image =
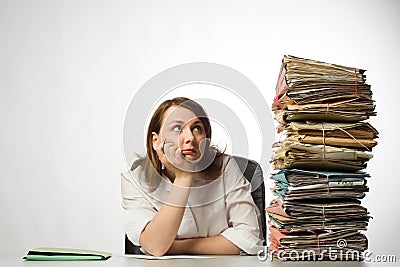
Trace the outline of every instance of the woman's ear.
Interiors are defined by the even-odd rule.
[[[156,148],[159,143],[159,135],[157,133],[153,132],[152,133],[152,142],[153,150],[156,150]]]

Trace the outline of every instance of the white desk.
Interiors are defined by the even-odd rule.
[[[114,256],[105,261],[61,261],[57,262],[51,261],[23,261],[21,256],[16,256],[14,257],[9,256],[5,257],[0,257],[0,267],[34,267],[38,266],[65,267],[63,266],[72,267],[94,266],[141,267],[157,266],[168,267],[201,267],[214,266],[221,267],[225,266],[234,267],[270,266],[282,266],[286,267],[293,266],[333,266],[337,267],[342,266],[360,267],[377,266],[383,267],[384,266],[397,266],[397,263],[377,263],[355,262],[281,262],[277,260],[271,261],[261,261],[255,256],[216,256],[212,259],[180,259],[158,260],[147,260],[143,259],[127,258],[119,256]]]

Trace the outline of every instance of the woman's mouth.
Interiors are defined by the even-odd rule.
[[[185,149],[180,152],[184,155],[193,155],[197,153],[194,149]]]

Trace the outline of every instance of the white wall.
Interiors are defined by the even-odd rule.
[[[372,177],[369,183],[371,190],[364,201],[374,217],[367,232],[371,251],[377,254],[400,254],[396,241],[400,211],[394,203],[399,202],[397,165],[398,161],[397,110],[400,93],[396,72],[400,59],[399,47],[400,5],[398,1],[217,1],[32,1],[0,0],[0,212],[0,255],[13,254],[22,255],[30,248],[38,246],[67,246],[122,252],[123,246],[123,234],[120,203],[119,172],[126,170],[123,154],[122,142],[124,115],[136,91],[152,76],[172,66],[197,61],[219,63],[237,70],[253,80],[270,104],[274,94],[274,89],[282,57],[287,54],[367,69],[367,80],[372,86],[379,116],[371,120],[380,133],[379,143],[367,168]]]

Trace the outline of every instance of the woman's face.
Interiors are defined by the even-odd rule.
[[[178,106],[171,106],[165,111],[162,122],[159,134],[153,134],[153,141],[158,145],[162,144],[164,140],[168,143],[172,143],[179,148],[182,154],[187,160],[194,161],[200,158],[204,149],[200,149],[200,146],[206,137],[206,134],[204,126],[200,119],[191,111],[186,108]]]

